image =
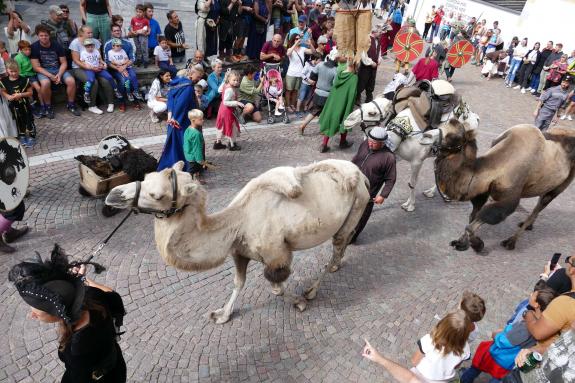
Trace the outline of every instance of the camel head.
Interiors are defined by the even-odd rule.
[[[153,213],[159,218],[165,218],[184,209],[201,209],[205,206],[206,192],[197,182],[193,181],[192,176],[187,172],[182,171],[184,164],[181,160],[171,168],[147,174],[139,186],[139,196],[137,181],[115,187],[109,193],[105,201],[107,205],[118,208],[133,208],[143,213]]]
[[[449,158],[459,154],[464,154],[464,157],[468,157],[468,155],[475,156],[477,150],[476,137],[476,131],[473,129],[468,129],[464,123],[454,118],[452,118],[439,128],[440,136],[438,146],[438,158]]]
[[[346,129],[352,129],[358,127],[363,122],[369,125],[377,124],[382,121],[388,107],[391,103],[391,101],[383,97],[377,97],[371,102],[362,104],[358,109],[349,114],[343,123]]]

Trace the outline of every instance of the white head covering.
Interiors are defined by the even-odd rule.
[[[328,58],[332,61],[336,61],[336,60],[338,56],[338,52],[336,47],[332,48],[328,56]]]
[[[380,126],[377,126],[373,128],[368,132],[368,138],[369,138],[375,141],[381,142],[385,142],[388,136],[387,132],[385,128]]]

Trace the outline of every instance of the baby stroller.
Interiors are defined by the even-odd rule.
[[[278,120],[282,120],[286,124],[290,122],[285,106],[282,110],[278,110],[282,113],[279,115],[275,115],[275,102],[272,100],[283,96],[283,86],[282,77],[279,69],[281,64],[264,63],[262,74],[263,87],[262,92],[262,101],[260,104],[260,108],[266,99],[268,113],[267,122],[271,124],[275,123]],[[271,78],[277,80],[277,87],[280,91],[279,95],[272,95],[269,91]]]

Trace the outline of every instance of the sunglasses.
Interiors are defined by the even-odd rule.
[[[69,13],[69,10],[65,9],[61,9],[62,13]]]

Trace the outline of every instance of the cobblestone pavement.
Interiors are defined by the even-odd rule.
[[[480,327],[483,340],[504,322],[518,301],[526,296],[540,270],[553,252],[573,253],[572,234],[575,230],[575,186],[568,189],[541,214],[534,231],[525,233],[514,252],[505,251],[497,244],[512,233],[518,223],[534,205],[534,200],[523,201],[517,213],[496,227],[482,227],[481,234],[490,253],[481,257],[470,251],[459,253],[449,248],[449,241],[459,236],[472,209],[469,203],[444,203],[440,198],[426,199],[420,192],[433,183],[431,162],[425,163],[418,188],[416,212],[406,213],[399,206],[408,196],[409,164],[398,162],[398,182],[388,201],[376,210],[356,246],[349,247],[340,271],[325,278],[315,299],[302,314],[281,298],[272,295],[260,265],[250,264],[247,283],[237,302],[231,322],[215,326],[205,314],[224,305],[233,286],[233,262],[203,273],[185,273],[164,265],[155,248],[151,216],[133,216],[96,259],[109,269],[95,279],[116,289],[123,296],[128,312],[121,344],[127,362],[129,382],[391,382],[391,378],[382,369],[360,357],[364,337],[385,354],[406,365],[416,348],[416,340],[430,330],[439,317],[455,307],[465,288],[477,292],[487,300],[487,314]],[[0,382],[56,382],[64,371],[56,353],[57,334],[52,327],[26,319],[27,307],[6,280],[8,268],[37,251],[45,257],[55,241],[72,254],[84,258],[112,229],[122,217],[104,218],[101,214],[102,201],[79,196],[77,162],[68,160],[33,166],[25,220],[34,230],[18,244],[18,253],[2,256],[0,294]],[[314,124],[302,138],[293,127],[271,126],[241,135],[242,152],[215,152],[208,148],[208,156],[219,168],[207,176],[210,211],[221,210],[249,179],[274,166],[305,164],[325,158],[350,158],[362,136],[356,131],[350,136],[357,144],[349,151],[334,150],[325,156],[316,151],[321,141]],[[62,111],[54,121],[39,121],[39,147],[29,153],[32,157],[50,152],[96,144],[102,136],[114,132],[133,138],[163,134],[163,125],[149,123],[147,113],[132,111],[100,116],[85,114],[78,119]],[[500,80],[483,81],[475,68],[468,67],[455,72],[454,84],[482,119],[478,136],[481,153],[496,135],[516,123],[529,122],[535,102],[531,97],[503,87]],[[330,244],[313,249],[296,253],[287,289],[302,293],[329,260]],[[388,61],[379,72],[378,89],[391,77]],[[162,144],[145,147],[158,155]]]

